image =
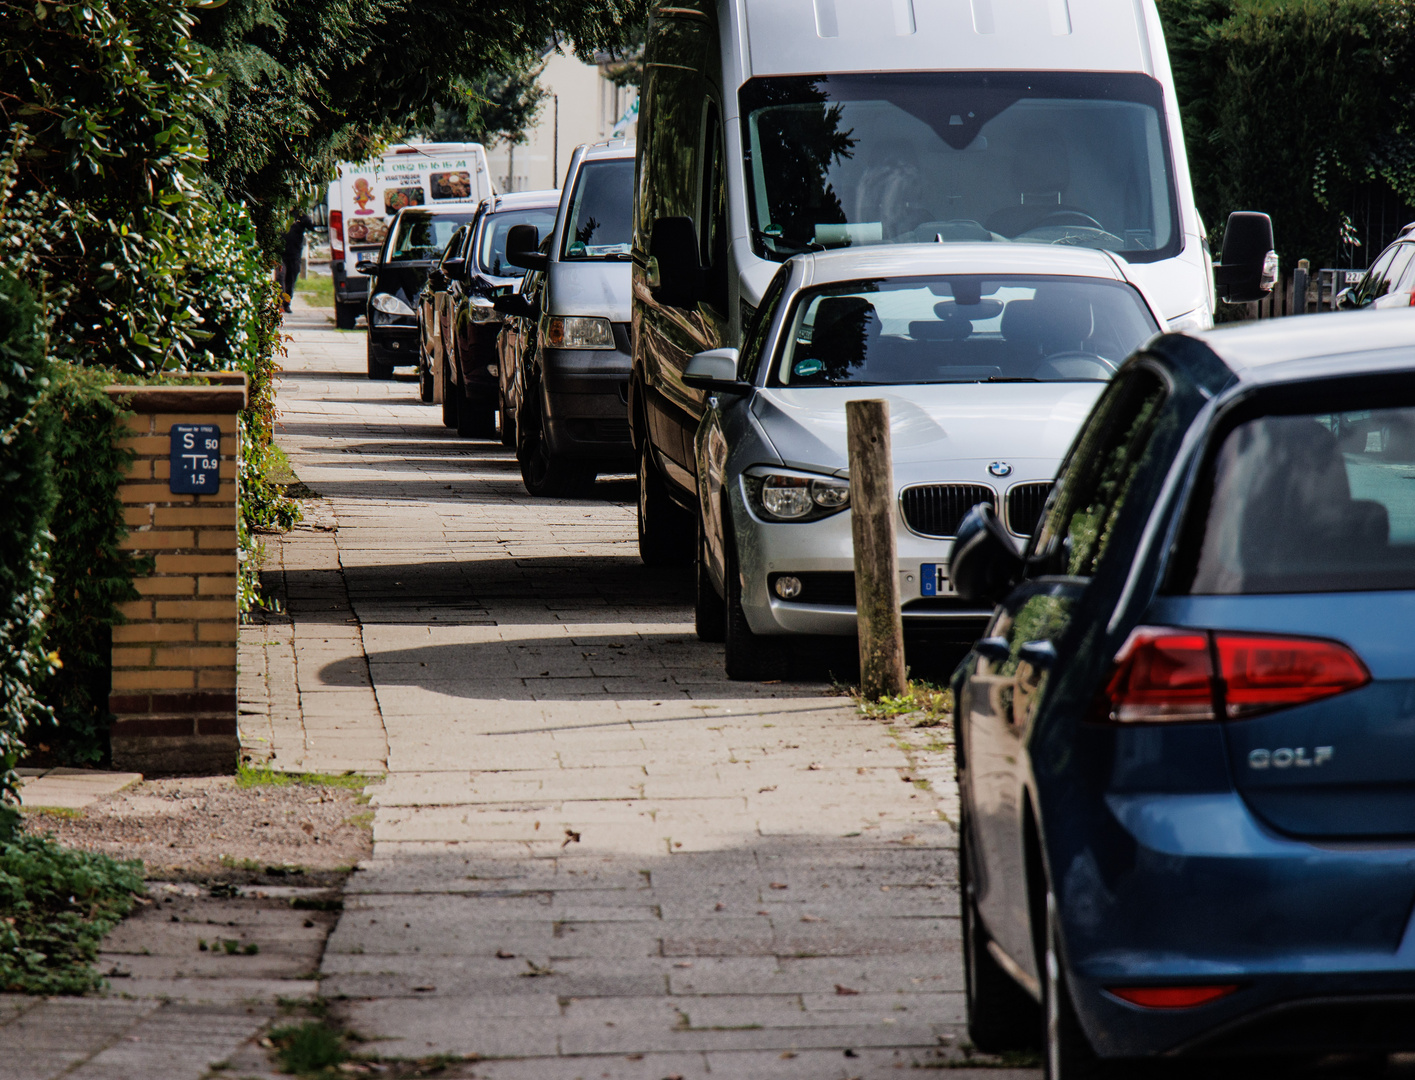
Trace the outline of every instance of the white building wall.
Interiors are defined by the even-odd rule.
[[[507,192],[558,188],[574,148],[583,143],[607,140],[638,95],[633,87],[616,87],[596,64],[586,63],[568,51],[551,51],[536,83],[547,90],[534,126],[527,130],[528,142],[518,145],[499,144],[487,149],[490,171],[498,191]],[[633,137],[632,123],[625,134]]]

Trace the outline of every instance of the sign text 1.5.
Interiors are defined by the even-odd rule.
[[[170,430],[170,492],[180,494],[212,494],[217,491],[220,481],[220,430],[217,425],[199,424],[173,424]]]

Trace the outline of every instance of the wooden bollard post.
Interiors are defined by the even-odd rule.
[[[862,697],[873,702],[883,696],[898,696],[906,690],[902,620],[900,609],[891,446],[888,401],[873,399],[846,402],[850,506],[854,555]]]

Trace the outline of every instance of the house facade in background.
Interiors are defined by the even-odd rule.
[[[534,125],[527,130],[528,142],[516,146],[503,143],[487,149],[490,171],[497,191],[508,192],[558,188],[575,146],[614,137],[634,138],[637,116],[637,89],[615,85],[608,76],[610,57],[596,54],[596,63],[585,63],[565,47],[565,52],[555,48],[546,53],[544,68],[536,82],[547,91]]]

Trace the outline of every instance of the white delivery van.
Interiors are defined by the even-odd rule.
[[[633,357],[629,417],[647,493],[639,498],[641,536],[652,550],[678,549],[677,536],[692,527],[676,509],[695,506],[694,441],[706,393],[684,385],[681,370],[696,351],[738,344],[779,264],[797,253],[901,243],[1080,246],[1108,252],[1152,298],[1172,329],[1199,329],[1211,325],[1216,301],[1214,268],[1192,192],[1171,70],[1154,0],[675,0],[651,13],[640,107],[634,230]],[[1275,268],[1269,219],[1249,213],[1225,234],[1224,293],[1230,299],[1256,299]],[[1243,260],[1229,247],[1246,238]]]
[[[381,158],[360,164],[348,163],[338,165],[338,174],[328,189],[329,226],[337,324],[342,330],[352,328],[358,315],[365,311],[369,281],[355,269],[361,260],[375,258],[398,211],[407,206],[446,206],[464,202],[473,208],[484,198],[494,193],[484,147],[477,143],[428,143],[391,145]]]

